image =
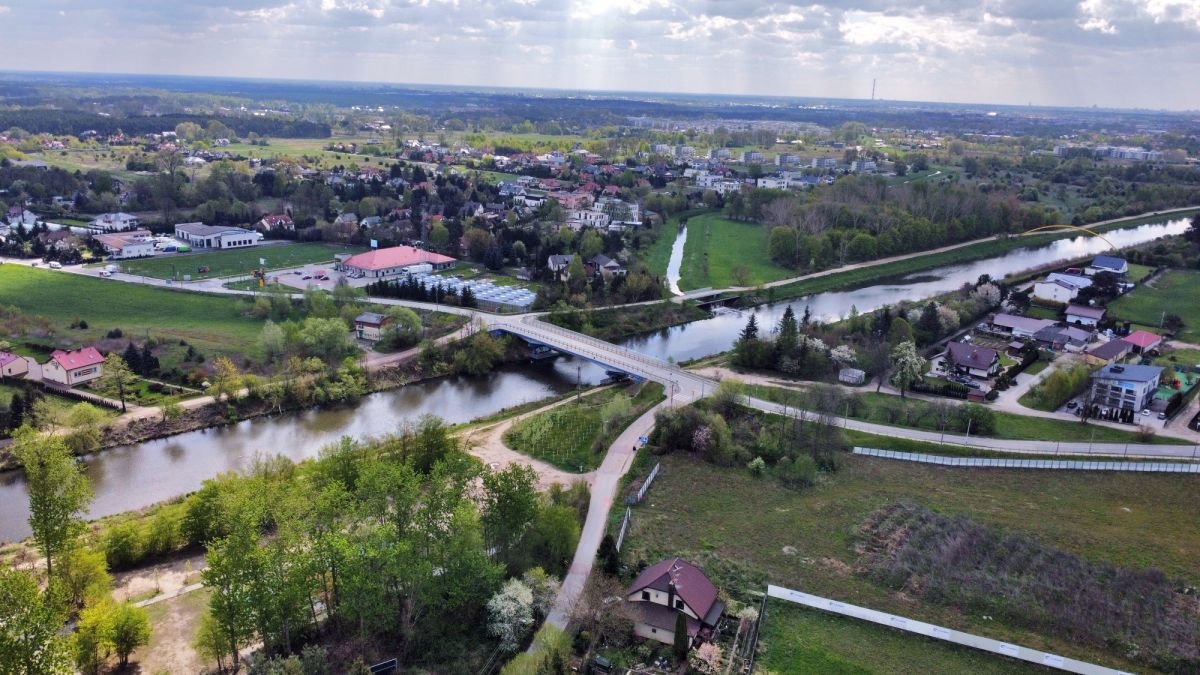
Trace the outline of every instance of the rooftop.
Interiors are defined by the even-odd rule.
[[[1071,304],[1066,308],[1066,315],[1071,316],[1076,316],[1098,320],[1102,319],[1106,311],[1105,308]]]
[[[1154,345],[1161,341],[1160,336],[1144,330],[1137,330],[1122,338],[1125,341],[1140,348],[1145,349]]]
[[[1164,368],[1157,366],[1127,365],[1109,364],[1092,375],[1092,379],[1120,380],[1124,381],[1139,382],[1157,381]]]
[[[66,352],[59,350],[55,350],[51,356],[51,360],[56,362],[66,370],[72,370],[88,366],[97,365],[104,362],[104,358],[95,347],[86,347],[80,350],[71,352]]]
[[[408,246],[397,246],[367,252],[355,255],[345,261],[345,265],[366,270],[379,270],[404,267],[426,263],[431,264],[442,264],[454,262],[454,258]]]
[[[193,222],[191,223],[180,223],[175,226],[175,231],[182,231],[190,235],[204,237],[218,235],[226,233],[241,234],[258,234],[243,228],[228,226],[217,226],[207,225],[201,222]]]
[[[680,596],[688,606],[701,616],[706,616],[717,598],[717,589],[700,569],[691,563],[678,557],[661,561],[645,569],[637,578],[626,592],[627,596],[648,588],[666,592],[673,586],[676,594]]]
[[[946,347],[950,358],[955,365],[960,365],[965,367],[986,370],[998,359],[997,351],[989,348],[976,346],[965,343],[955,342],[949,342]]]

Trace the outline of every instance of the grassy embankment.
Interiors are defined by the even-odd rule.
[[[1056,240],[1078,235],[1074,230],[984,241],[951,250],[840,272],[835,272],[822,276],[779,286],[754,295],[765,295],[764,300],[770,301],[798,297],[820,292],[852,288],[883,279],[927,270],[951,264],[959,264],[1007,253],[1018,248],[1044,245]],[[1175,214],[1133,218],[1098,226],[1093,230],[1101,232],[1187,217],[1200,211],[1196,209]],[[767,255],[765,242],[761,249],[753,254],[765,260]],[[790,270],[783,278],[799,275],[796,271]],[[702,287],[708,284],[697,284],[692,287]]]
[[[1022,415],[993,410],[996,423],[996,433],[987,437],[996,439],[1112,443],[1140,443],[1136,433],[1098,425]],[[903,412],[895,413],[896,420],[919,418],[911,427],[931,431],[939,430],[933,414],[921,414],[931,406],[930,402],[912,398],[902,399],[897,396],[867,391],[855,394],[862,402],[858,410],[849,410],[852,419],[881,424],[898,426],[888,411],[910,411],[907,415]],[[759,385],[747,385],[747,392],[755,398],[790,404],[798,402],[800,394],[788,389]],[[1158,444],[1188,444],[1184,440],[1155,436],[1151,442]],[[961,402],[945,398],[946,403],[954,405]]]
[[[955,607],[924,602],[908,594],[888,590],[855,573],[855,531],[869,514],[889,502],[908,500],[947,514],[963,514],[987,525],[1021,533],[1087,558],[1135,568],[1152,567],[1195,584],[1200,566],[1200,516],[1192,507],[1200,476],[1076,473],[945,468],[848,456],[844,469],[800,493],[736,468],[723,469],[683,457],[662,458],[664,471],[651,490],[652,497],[636,508],[624,560],[633,562],[679,555],[700,563],[718,586],[744,601],[769,582],[1127,670],[1134,665],[1102,651],[1007,624],[1002,617],[988,617]],[[768,608],[762,662],[765,672],[1015,672],[1016,662],[951,647],[879,627],[773,602]]]
[[[360,247],[348,247],[317,243],[292,243],[239,249],[208,251],[133,260],[119,263],[122,272],[162,279],[181,279],[183,275],[190,275],[193,280],[247,274],[258,268],[260,258],[265,259],[267,271],[315,263],[333,263],[335,254],[342,253],[353,254],[366,250]],[[198,268],[208,266],[210,272],[199,273]]]
[[[1164,314],[1176,314],[1182,319],[1184,327],[1176,336],[1181,340],[1192,343],[1200,343],[1200,272],[1192,270],[1171,270],[1156,280],[1153,286],[1144,284],[1107,305],[1109,316],[1119,320],[1131,321],[1138,327],[1155,332],[1161,332],[1160,323]]]
[[[264,321],[240,315],[234,298],[123,283],[72,274],[4,264],[0,268],[0,304],[10,306],[25,314],[45,317],[52,323],[55,337],[70,336],[69,341],[80,345],[98,342],[110,329],[119,328],[127,335],[142,337],[148,334],[172,340],[186,340],[198,348],[221,353],[244,349],[253,344]],[[70,329],[70,324],[81,319],[87,322],[87,329]]]
[[[609,389],[561,406],[518,422],[504,436],[505,444],[521,453],[547,462],[565,471],[578,472],[589,471],[599,466],[611,444],[630,423],[664,398],[663,387],[656,383]],[[617,396],[624,396],[629,405],[621,410],[609,407]]]
[[[688,234],[681,267],[680,288],[685,291],[700,288],[724,288],[736,286],[751,286],[794,276],[798,273],[773,261],[767,255],[768,227],[757,223],[732,221],[715,212],[690,217],[687,224]]]

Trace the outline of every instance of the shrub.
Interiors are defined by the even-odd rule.
[[[135,521],[129,521],[118,525],[109,530],[104,540],[104,549],[106,558],[110,567],[117,568],[128,566],[137,562],[142,558],[145,548],[144,536],[140,525]]]

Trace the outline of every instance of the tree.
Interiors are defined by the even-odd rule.
[[[739,337],[739,342],[749,342],[757,339],[758,337],[759,331],[757,323],[756,314],[752,313]]]
[[[481,518],[488,545],[496,548],[497,558],[509,565],[511,569],[519,565],[517,552],[529,548],[520,546],[527,530],[538,515],[539,498],[536,490],[537,474],[531,467],[514,463],[503,470],[485,474],[483,478],[484,493]]]
[[[229,655],[236,670],[239,649],[253,637],[253,612],[251,588],[256,572],[253,562],[257,546],[257,530],[244,515],[234,515],[230,535],[210,543],[206,557],[208,566],[202,573],[203,584],[213,590],[208,611],[213,623],[210,649],[219,644],[219,653]]]
[[[428,236],[428,243],[434,248],[440,250],[444,249],[449,242],[450,238],[449,230],[442,223],[437,223],[430,228]]]
[[[606,533],[600,544],[598,552],[598,557],[601,562],[601,570],[606,574],[613,576],[619,575],[620,569],[620,565],[619,552],[616,546],[615,540],[610,533]]]
[[[166,422],[177,419],[183,415],[184,410],[178,398],[172,397],[163,401],[161,408],[162,421]]]
[[[80,613],[75,634],[73,638],[76,665],[84,674],[99,673],[112,648],[113,626],[113,607],[111,601],[105,598],[86,608]]]
[[[894,348],[891,355],[893,364],[893,372],[891,380],[900,390],[902,398],[904,396],[905,390],[915,382],[920,380],[926,369],[926,361],[919,354],[914,343],[910,340],[901,343]]]
[[[509,653],[517,651],[533,624],[533,595],[531,589],[519,579],[510,579],[487,603],[489,619],[488,624],[488,633],[499,640],[499,649]]]
[[[238,368],[231,359],[225,356],[217,357],[214,364],[215,368],[212,385],[209,389],[208,393],[213,396],[216,401],[235,399],[242,386],[242,376]]]
[[[117,391],[123,412],[127,411],[125,396],[127,391],[136,383],[137,377],[123,356],[111,351],[105,358],[100,379],[101,386]],[[135,358],[140,364],[140,357]],[[130,344],[131,350],[134,345]]]
[[[136,607],[127,601],[116,606],[112,613],[111,620],[112,628],[111,639],[114,650],[119,660],[119,665],[123,669],[127,666],[129,657],[136,648],[150,643],[151,627],[147,611],[143,608]]]
[[[0,675],[49,675],[70,673],[70,651],[66,640],[60,633],[68,613],[52,591],[40,592],[38,583],[31,573],[13,569],[4,564],[0,569]]]
[[[58,575],[59,583],[69,607],[80,608],[108,597],[111,589],[112,580],[107,570],[107,565],[104,553],[87,546],[76,546],[60,559]]]
[[[530,539],[531,548],[534,556],[549,572],[565,572],[580,535],[580,527],[574,509],[566,506],[552,505],[542,505],[533,524]]]
[[[298,337],[307,355],[317,357],[328,363],[336,362],[353,353],[357,349],[352,340],[345,323],[339,318],[310,318],[304,320],[301,325]]]
[[[905,319],[901,317],[897,317],[892,320],[888,331],[887,340],[890,345],[894,347],[906,341],[912,341],[914,336],[911,324]]]
[[[102,434],[102,427],[106,420],[105,414],[98,408],[87,402],[82,402],[72,405],[62,416],[62,422],[66,429],[62,437],[68,448],[73,453],[77,455],[93,451],[99,447]]]
[[[673,653],[676,661],[682,663],[686,661],[690,646],[690,639],[688,632],[687,618],[684,613],[680,612],[676,615],[676,622],[674,634]]]
[[[53,579],[54,563],[72,547],[85,527],[82,518],[93,496],[90,484],[61,438],[43,435],[27,427],[17,432],[12,451],[24,467],[26,476],[26,488],[30,498],[30,522],[35,542],[47,561],[47,574]]]
[[[776,344],[777,353],[782,356],[788,356],[794,353],[799,343],[799,326],[791,305],[787,305],[779,323]]]
[[[391,320],[384,330],[380,341],[386,347],[392,349],[402,349],[415,345],[420,340],[422,329],[422,323],[418,314],[409,308],[400,306],[395,306],[388,309],[387,315]]]
[[[258,339],[260,349],[262,350],[264,358],[269,362],[283,354],[285,343],[283,332],[279,325],[269,319],[264,324]]]

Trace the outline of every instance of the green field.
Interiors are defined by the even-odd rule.
[[[991,438],[1015,440],[1041,440],[1045,441],[1134,443],[1143,442],[1138,440],[1136,433],[1098,425],[994,411],[996,430]],[[880,424],[894,424],[884,410],[921,409],[929,407],[929,401],[873,392],[863,392],[856,395],[864,402],[857,414],[850,414],[851,418]],[[798,393],[791,390],[760,385],[747,385],[747,392],[753,396],[767,400],[791,404],[799,401]],[[932,415],[927,415],[919,420],[914,428],[937,431],[936,421]],[[1151,442],[1161,444],[1188,444],[1184,440],[1155,436]],[[954,405],[962,402],[947,398],[944,402]]]
[[[1159,326],[1165,312],[1177,314],[1183,320],[1184,328],[1176,335],[1181,340],[1193,343],[1200,343],[1200,272],[1188,270],[1172,270],[1158,278],[1153,287],[1144,284],[1107,305],[1110,317],[1125,321],[1129,321],[1154,332],[1161,332]]]
[[[121,270],[128,273],[163,279],[181,279],[183,275],[191,275],[193,279],[198,279],[248,274],[259,265],[260,258],[266,259],[268,271],[315,263],[333,262],[336,253],[356,253],[366,250],[360,247],[347,247],[318,243],[292,243],[240,249],[208,251],[133,260],[119,263]],[[201,266],[208,266],[211,270],[204,275],[197,271]]]
[[[128,335],[144,336],[148,334],[175,340],[185,339],[200,348],[226,353],[243,352],[254,344],[263,322],[240,315],[234,298],[122,283],[97,278],[14,265],[0,265],[0,304],[14,307],[22,313],[46,317],[55,324],[54,340],[79,345],[89,344],[101,339],[110,329],[119,328]],[[88,329],[70,329],[68,325],[80,319],[87,321]]]
[[[1045,635],[956,607],[923,602],[909,594],[885,588],[855,573],[855,532],[868,514],[896,500],[909,500],[945,514],[962,514],[992,527],[1018,532],[1088,558],[1136,568],[1155,567],[1190,584],[1200,581],[1200,513],[1193,507],[1200,476],[959,469],[847,456],[844,468],[806,491],[791,490],[768,478],[757,479],[741,468],[719,468],[681,455],[661,457],[662,473],[641,505],[634,508],[631,532],[621,556],[628,564],[679,555],[700,564],[723,591],[746,603],[768,582],[1003,640],[1129,670],[1134,666],[1101,649]],[[1013,662],[939,647],[922,638],[901,636],[890,629],[843,620],[829,620],[815,612],[783,610],[771,603],[766,625],[764,669],[772,673],[839,672],[840,665],[855,667],[847,672],[985,672],[993,666],[974,664],[976,657],[995,664],[996,671],[1012,672]],[[783,624],[770,625],[783,613]]]
[[[678,225],[681,218],[695,217],[708,212],[693,210],[671,216],[661,228],[658,237],[652,245],[640,253],[642,261],[653,275],[665,278],[669,265],[672,248],[678,233]]]
[[[688,237],[684,250],[680,286],[683,291],[701,288],[724,288],[736,286],[750,286],[795,276],[797,272],[772,262],[767,255],[767,228],[762,224],[732,221],[716,213],[707,213],[688,219]]]
[[[644,386],[632,385],[606,390],[554,408],[516,423],[504,436],[505,444],[520,453],[543,460],[566,471],[577,472],[589,471],[599,466],[609,446],[626,426],[646,410],[663,399],[661,384],[651,384]],[[618,395],[629,397],[631,406],[625,413],[605,420],[605,407]]]

